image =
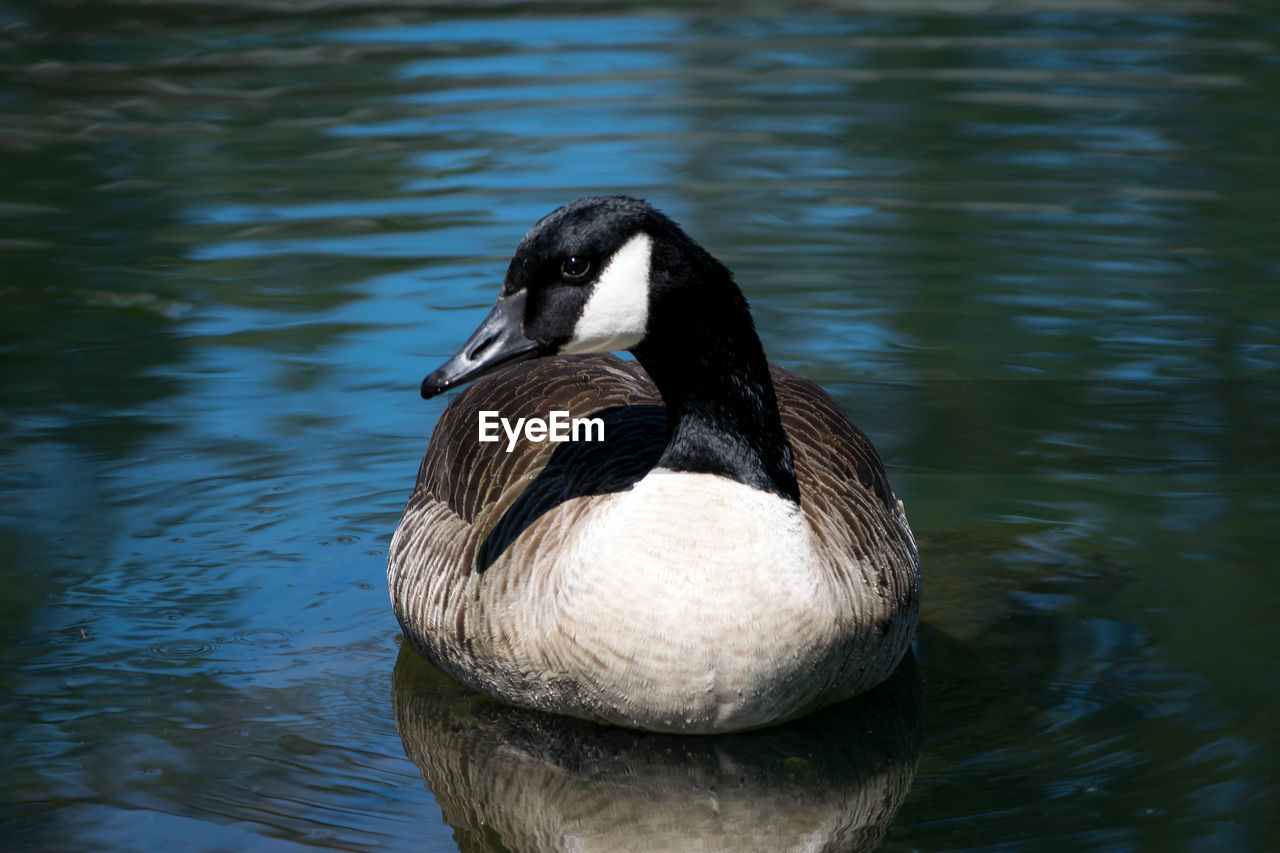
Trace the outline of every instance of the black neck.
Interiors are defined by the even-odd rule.
[[[646,341],[632,351],[653,379],[667,406],[670,432],[667,446],[657,466],[673,470],[718,474],[796,502],[800,501],[790,444],[783,429],[768,365],[746,302],[727,270],[703,251],[694,263],[685,257],[673,268],[700,278],[695,284],[675,285],[655,267],[652,281],[661,298],[652,299]]]

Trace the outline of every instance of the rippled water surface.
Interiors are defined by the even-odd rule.
[[[1268,850],[1280,843],[1280,583],[1275,575],[1280,484],[1280,22],[1232,1],[828,2],[785,14],[765,3],[606,4],[52,1],[0,5],[0,613],[3,835],[17,848],[94,849],[739,849],[1040,850]],[[824,384],[878,444],[919,539],[927,580],[914,669],[867,700],[786,729],[729,739],[659,739],[517,714],[475,697],[403,654],[385,589],[385,550],[443,400],[419,400],[419,379],[457,346],[492,302],[510,251],[534,219],[580,194],[630,192],[657,203],[738,273],[771,358]]]

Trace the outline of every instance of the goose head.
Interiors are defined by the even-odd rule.
[[[623,196],[584,198],[556,210],[535,224],[519,244],[510,264],[496,305],[454,356],[424,379],[421,393],[427,399],[506,365],[539,357],[629,350],[646,370],[667,405],[669,442],[658,464],[672,470],[719,474],[798,502],[791,447],[782,426],[768,365],[746,301],[729,271],[668,218],[643,201]]]
[[[645,202],[624,196],[584,198],[558,209],[537,222],[521,241],[510,262],[497,303],[456,354],[424,379],[421,396],[429,398],[509,364],[549,355],[599,353],[637,349],[648,337],[655,300],[661,300],[669,311],[681,300],[672,296],[699,266],[718,265],[673,222]]]

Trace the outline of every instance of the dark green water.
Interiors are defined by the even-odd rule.
[[[61,2],[0,5],[0,714],[0,834],[17,849],[530,849],[538,838],[567,849],[767,849],[884,844],[887,850],[1268,850],[1280,845],[1280,590],[1275,553],[1280,537],[1280,19],[1258,7],[1209,0],[830,3],[804,14],[726,3],[434,5],[390,2]],[[574,196],[628,191],[656,202],[738,273],[771,358],[824,384],[878,443],[919,539],[926,574],[917,681],[794,730],[696,744],[621,735],[502,711],[398,654],[398,632],[385,592],[385,549],[443,400],[420,401],[416,384],[471,330],[495,295],[509,252],[534,219]]]

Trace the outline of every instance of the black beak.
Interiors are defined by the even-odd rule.
[[[424,379],[421,388],[422,398],[428,399],[504,365],[537,357],[541,345],[525,337],[521,329],[527,292],[522,290],[512,295],[500,297],[487,316],[454,356]]]

